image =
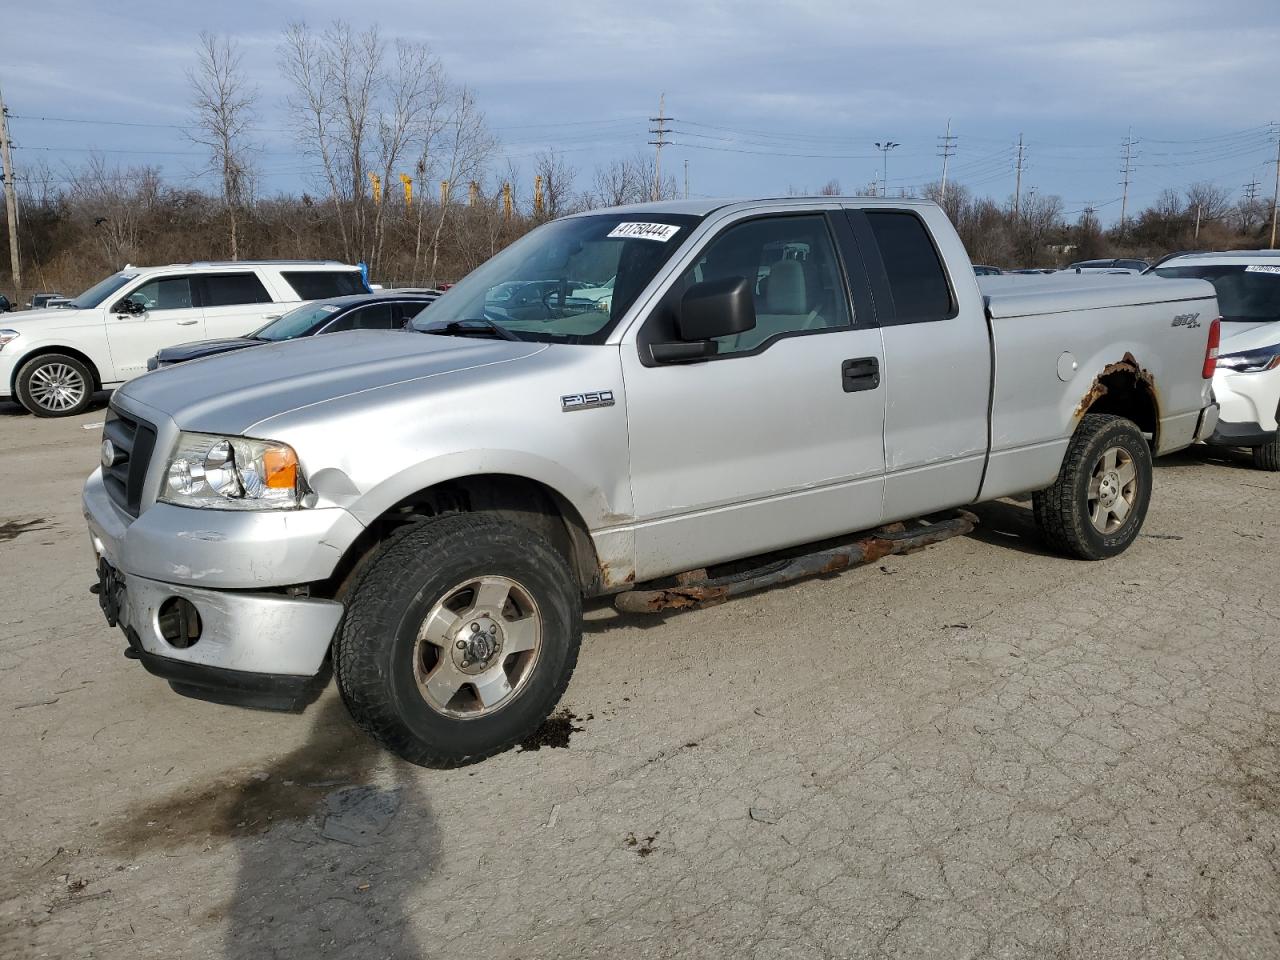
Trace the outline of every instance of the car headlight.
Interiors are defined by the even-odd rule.
[[[1280,367],[1280,344],[1271,346],[1222,355],[1217,358],[1217,367],[1240,373],[1249,373],[1266,371]]]
[[[239,510],[296,508],[302,506],[302,498],[307,491],[296,453],[288,445],[271,441],[184,432],[180,436],[167,464],[159,500],[166,503],[195,507]]]
[[[0,351],[7,344],[20,336],[19,331],[8,329],[0,329]]]

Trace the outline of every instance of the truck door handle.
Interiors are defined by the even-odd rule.
[[[864,358],[848,359],[842,362],[842,384],[844,392],[853,392],[877,389],[880,382],[879,363],[877,357],[862,357]]]
[[[189,319],[187,320],[181,320],[177,321],[177,325],[184,326],[197,324],[195,323],[199,322],[195,319]]]

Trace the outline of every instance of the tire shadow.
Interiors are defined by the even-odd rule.
[[[1030,504],[1030,499],[1016,501],[1010,498],[965,507],[979,518],[979,525],[967,536],[980,542],[1033,555],[1061,559],[1062,555],[1046,546],[1042,541]]]

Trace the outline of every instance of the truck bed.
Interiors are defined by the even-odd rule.
[[[1213,288],[1204,281],[1116,275],[1072,274],[1022,275],[977,277],[978,284],[986,303],[988,315],[994,319],[1129,306],[1136,306],[1203,300],[1214,295]]]

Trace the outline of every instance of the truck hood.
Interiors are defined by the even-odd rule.
[[[118,391],[121,397],[169,416],[183,430],[229,434],[247,433],[256,423],[309,406],[360,393],[375,391],[412,381],[421,381],[425,392],[433,377],[526,358],[546,349],[546,344],[432,335],[403,331],[355,331],[281,342],[213,356],[158,370],[133,380]]]

